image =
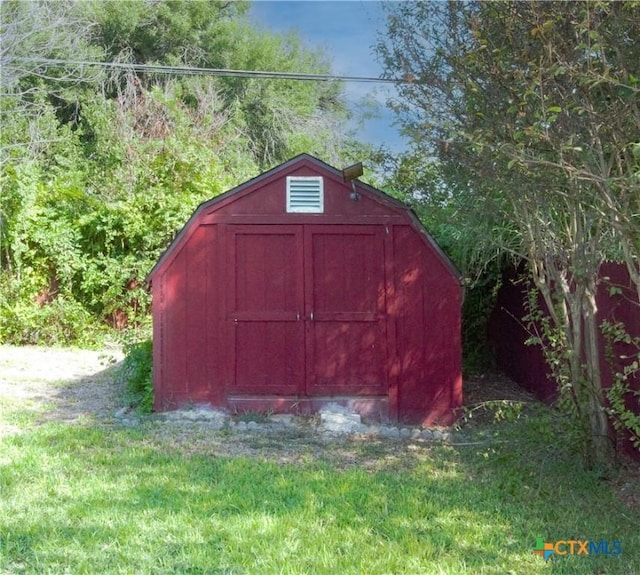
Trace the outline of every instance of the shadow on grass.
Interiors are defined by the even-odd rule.
[[[116,365],[56,387],[56,415],[49,424],[3,440],[0,462],[0,572],[149,573],[497,573],[640,573],[640,539],[637,522],[630,518],[605,483],[580,468],[578,457],[563,440],[566,422],[543,406],[529,406],[519,420],[469,425],[465,432],[472,439],[463,445],[348,437],[325,442],[312,428],[279,433],[239,435],[194,424],[173,426],[152,421],[132,430],[94,424],[108,419],[124,401],[123,388],[113,384]],[[550,541],[565,539],[622,540],[623,553],[621,557],[561,558],[547,564],[531,552],[538,536]]]
[[[127,394],[124,381],[119,376],[122,362],[116,362],[94,373],[80,376],[74,379],[59,381],[52,387],[49,398],[53,405],[52,409],[44,413],[41,419],[46,422],[62,422],[71,423],[81,421],[88,423],[93,422],[102,423],[113,418],[114,412],[119,408],[128,405]]]
[[[577,460],[565,452],[544,449],[536,427],[526,428],[530,421],[503,425],[503,437],[521,436],[522,442],[458,447],[409,443],[344,441],[339,445],[324,446],[326,455],[285,465],[276,459],[218,456],[213,453],[186,453],[149,440],[146,432],[52,425],[11,441],[12,463],[2,469],[4,554],[10,568],[20,561],[46,571],[64,564],[74,572],[118,572],[134,563],[139,573],[280,573],[407,573],[411,572],[478,573],[637,573],[640,542],[636,527],[620,515],[621,507],[598,479],[580,470]],[[625,556],[618,558],[597,557],[581,564],[572,558],[547,565],[531,552],[537,536],[552,541],[562,539],[622,539]],[[360,460],[383,461],[393,455],[404,462],[366,466],[347,463],[352,455]]]
[[[150,572],[161,563],[172,573],[191,565],[195,572],[275,572],[286,566],[292,572],[326,572],[329,568],[346,572],[405,572],[412,566],[423,567],[442,560],[467,562],[470,566],[504,565],[511,553],[497,548],[493,543],[508,536],[509,525],[480,499],[476,490],[468,488],[466,475],[443,454],[414,466],[412,471],[341,469],[322,461],[299,465],[287,465],[247,458],[179,457],[131,440],[125,433],[89,432],[56,427],[23,442],[23,452],[39,453],[38,462],[31,458],[4,475],[7,499],[15,501],[13,512],[7,519],[3,548],[7,557],[21,557],[27,564],[51,567],[66,561],[69,567],[80,572],[89,565],[103,572],[113,572],[135,559],[140,572]],[[38,513],[30,507],[38,499]],[[47,468],[47,475],[37,473]]]

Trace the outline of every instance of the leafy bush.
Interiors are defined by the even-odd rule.
[[[498,273],[486,272],[471,285],[467,286],[462,311],[463,370],[466,374],[483,373],[495,368],[495,359],[489,345],[487,336],[489,320],[496,301],[497,292],[500,285],[500,277]]]
[[[43,305],[38,303],[33,297],[29,298],[20,294],[14,282],[8,281],[4,278],[0,278],[0,342],[18,345],[79,345],[85,347],[98,347],[104,341],[105,329],[84,308],[81,304],[71,297],[61,295]]]
[[[121,367],[119,377],[125,383],[131,405],[138,408],[142,413],[151,413],[153,405],[152,356],[152,339],[149,339],[124,345],[125,358]]]

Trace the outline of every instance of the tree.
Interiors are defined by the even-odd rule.
[[[397,108],[416,147],[440,158],[443,174],[454,188],[469,187],[474,191],[474,209],[483,205],[502,206],[502,230],[516,230],[519,243],[516,254],[526,260],[552,320],[540,342],[547,344],[548,359],[554,362],[560,392],[584,432],[586,464],[607,467],[612,453],[602,391],[598,351],[595,295],[600,264],[606,256],[624,252],[632,275],[638,271],[638,193],[636,141],[640,125],[638,110],[639,47],[640,13],[631,2],[562,2],[530,3],[505,1],[490,3],[401,3],[389,8],[388,37],[378,47],[390,75],[406,79],[399,87],[402,97]],[[495,226],[484,235],[493,249]]]
[[[89,55],[88,40],[93,26],[76,9],[75,2],[65,1],[53,2],[38,0],[27,2],[16,0],[3,0],[0,11],[0,63],[2,71],[0,78],[0,87],[4,96],[9,94],[24,96],[38,90],[37,79],[54,81],[49,88],[56,84],[60,86],[77,84],[87,79],[89,72],[84,66],[66,67],[60,75],[60,69],[52,69],[41,59],[69,59],[80,60],[88,56],[95,57],[99,53],[95,50]]]
[[[109,59],[129,63],[245,70],[309,73],[321,74],[330,71],[330,64],[320,51],[306,48],[295,35],[279,36],[252,27],[242,18],[248,7],[247,2],[233,2],[172,0],[168,1],[120,2],[98,2],[91,5],[95,25],[95,40],[102,48]],[[209,79],[209,85],[214,86],[227,109],[234,110],[228,117],[246,141],[256,163],[264,170],[303,151],[321,155],[329,161],[337,160],[349,137],[341,129],[346,122],[347,110],[340,83],[301,82],[288,80],[228,76]],[[140,88],[148,89],[176,80],[151,73],[121,75],[111,83],[120,92],[130,90],[132,78]],[[183,100],[195,99],[191,86],[201,86],[201,82],[184,77],[180,79]]]
[[[228,68],[241,47],[234,45],[238,23],[248,9],[248,3],[244,1],[224,2],[213,0],[203,0],[196,2],[185,0],[93,0],[82,7],[86,17],[94,22],[93,42],[104,49],[107,62],[116,60],[126,53],[131,61],[139,64],[188,65],[199,67]]]
[[[52,68],[43,60],[52,59],[76,60],[93,59],[99,56],[100,50],[88,46],[92,25],[78,13],[74,2],[65,1],[55,2],[36,0],[29,2],[14,0],[3,0],[0,5],[0,111],[3,127],[3,135],[0,140],[0,165],[11,154],[29,152],[37,153],[52,137],[45,118],[47,109],[53,100],[62,99],[69,90],[84,84],[95,84],[101,78],[99,71],[89,69],[81,65],[71,65],[64,68]]]
[[[106,324],[120,328],[147,323],[150,298],[144,280],[150,268],[198,204],[305,150],[339,163],[350,157],[356,146],[340,129],[346,112],[340,83],[304,83],[284,80],[190,75],[177,70],[169,75],[140,70],[126,64],[160,64],[169,66],[250,69],[320,73],[329,71],[329,64],[319,51],[309,49],[293,36],[283,37],[251,29],[244,18],[247,3],[175,0],[31,2],[4,0],[2,6],[2,112],[0,188],[0,340],[16,343],[76,343],[89,341]],[[112,62],[126,65],[113,71]]]

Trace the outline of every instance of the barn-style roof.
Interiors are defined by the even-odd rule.
[[[200,204],[152,269],[147,277],[147,282],[151,285],[155,277],[162,272],[194,231],[202,214],[207,213],[220,209],[230,202],[235,200],[244,195],[256,192],[267,182],[290,174],[297,168],[305,167],[314,169],[320,174],[343,183],[343,176],[341,171],[313,156],[304,153],[257,176],[222,194]],[[439,257],[447,270],[460,282],[461,273],[426,230],[416,215],[406,204],[371,186],[358,180],[353,180],[358,193],[378,202],[395,211],[403,213],[412,226]]]

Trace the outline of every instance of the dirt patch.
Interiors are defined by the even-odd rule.
[[[0,400],[29,404],[34,407],[39,403],[54,407],[45,411],[48,419],[72,422],[83,417],[103,419],[124,405],[123,388],[115,376],[118,362],[122,361],[122,354],[118,347],[101,351],[59,348],[0,346]],[[504,400],[526,402],[536,402],[534,397],[507,378],[496,374],[465,379],[465,405],[474,406],[487,401]]]
[[[0,346],[0,402],[9,408],[26,408],[30,411],[39,413],[39,419],[74,422],[84,419],[101,420],[111,417],[113,410],[122,404],[123,387],[114,377],[117,362],[122,359],[122,352],[116,348],[103,351],[50,348]],[[5,423],[5,432],[9,426]]]
[[[476,375],[465,378],[464,383],[464,399],[466,408],[473,407],[486,402],[503,400],[515,402],[531,403],[538,402],[535,396],[517,384],[507,377],[497,372],[483,375]]]

